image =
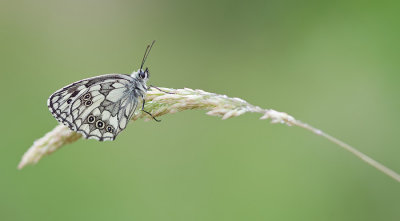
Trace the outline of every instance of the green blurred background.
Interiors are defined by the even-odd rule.
[[[351,144],[396,171],[400,172],[399,99],[400,6],[394,3],[382,1],[275,1],[67,1],[10,1],[0,0],[0,76],[2,109],[0,168],[0,220],[331,220],[400,220],[400,184],[331,143],[300,128],[277,125],[258,120],[259,115],[250,114],[224,121],[219,118],[207,116],[204,111],[189,111],[162,117],[162,123],[140,121],[130,124],[115,142],[100,143],[94,140],[81,140],[63,148],[34,166],[18,171],[16,167],[21,157],[34,141],[57,125],[46,106],[47,97],[57,89],[80,79],[107,73],[129,73],[137,69],[147,43],[157,40],[147,63],[152,73],[150,83],[158,86],[178,88],[189,87],[242,98],[253,104],[286,112]]]

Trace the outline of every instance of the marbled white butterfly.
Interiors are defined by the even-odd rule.
[[[119,133],[126,128],[127,125],[137,107],[139,98],[143,100],[142,111],[152,115],[144,110],[144,98],[148,89],[146,83],[149,77],[149,71],[147,67],[144,71],[143,66],[154,43],[154,40],[152,44],[147,46],[140,68],[137,72],[133,72],[131,75],[119,74],[111,74],[103,75],[81,80],[71,84],[57,91],[50,96],[47,103],[50,111],[57,120],[67,126],[72,130],[81,134],[88,139],[95,139],[101,141],[110,140],[114,140]]]

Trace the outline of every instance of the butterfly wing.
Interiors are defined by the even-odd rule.
[[[94,77],[82,80],[69,85],[57,91],[50,96],[48,100],[48,107],[53,116],[60,122],[77,132],[82,134],[86,139],[107,140],[114,140],[119,133],[126,128],[127,123],[131,118],[137,106],[139,97],[132,88],[134,84],[134,79],[128,75],[116,74],[111,74]]]

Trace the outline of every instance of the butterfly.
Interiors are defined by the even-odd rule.
[[[133,115],[137,107],[139,99],[142,99],[142,111],[150,115],[157,121],[150,113],[144,110],[144,106],[145,102],[144,98],[148,89],[146,83],[150,75],[148,67],[143,71],[143,66],[155,41],[147,47],[139,70],[130,75],[122,74],[107,74],[81,80],[68,85],[53,93],[49,98],[47,102],[48,107],[52,115],[60,122],[67,126],[72,130],[82,134],[85,139],[95,139],[101,141],[114,140],[119,133],[125,129],[129,121]]]

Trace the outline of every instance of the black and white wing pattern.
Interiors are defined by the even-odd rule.
[[[48,100],[48,107],[53,116],[60,122],[69,127],[70,129],[82,134],[86,139],[94,139],[102,141],[109,140],[114,140],[119,133],[126,128],[127,124],[131,118],[138,104],[138,99],[142,97],[134,91],[135,83],[134,78],[128,75],[118,74],[109,74],[86,79],[73,83],[57,91],[50,96]]]

